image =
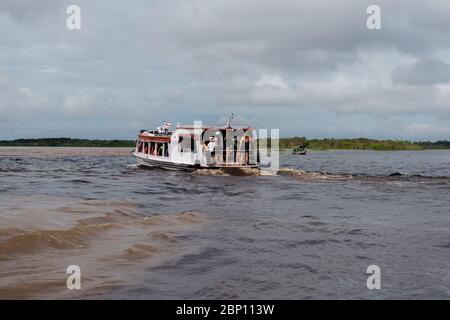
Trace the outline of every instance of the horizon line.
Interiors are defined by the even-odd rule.
[[[303,138],[307,140],[352,140],[363,139],[381,141],[405,141],[415,143],[425,142],[429,142],[434,143],[444,141],[450,141],[450,138],[441,138],[434,140],[422,140],[402,138],[377,138],[361,137],[363,136],[351,138],[347,137],[342,138],[330,137],[317,138],[313,138],[302,136],[290,136],[288,137],[278,137],[280,139]],[[52,136],[54,137],[48,137],[26,138],[22,138],[4,139],[0,138],[0,142],[12,142],[18,140],[33,140],[56,139],[61,139],[84,140],[90,140],[111,141],[115,140],[122,141],[135,141],[135,138],[82,138],[62,136],[58,137]]]

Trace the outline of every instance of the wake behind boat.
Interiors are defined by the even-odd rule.
[[[236,127],[231,125],[231,117],[227,125],[222,127],[212,126],[203,126],[200,122],[189,125],[177,124],[175,130],[170,131],[171,124],[166,122],[155,130],[141,130],[138,134],[135,149],[133,153],[139,165],[175,170],[217,169],[226,168],[259,168],[257,146],[254,137],[254,130],[251,126]]]

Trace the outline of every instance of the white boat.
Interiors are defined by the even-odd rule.
[[[249,126],[239,127],[231,127],[231,117],[228,124],[222,127],[212,126],[186,125],[178,124],[174,130],[170,131],[171,124],[167,123],[155,130],[141,130],[138,134],[135,149],[133,153],[139,165],[174,170],[216,169],[225,168],[258,168],[258,151],[253,128]]]

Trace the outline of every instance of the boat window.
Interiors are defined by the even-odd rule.
[[[150,142],[150,149],[149,154],[151,155],[155,155],[155,142]]]
[[[164,143],[164,156],[167,157],[169,156],[168,143],[166,143],[168,142]]]
[[[183,137],[179,137],[178,142],[178,150],[181,152],[193,152],[194,148],[194,136],[192,135],[189,136],[187,135]]]
[[[158,147],[157,151],[157,155],[159,156],[162,156],[163,154],[163,144],[161,143],[157,143],[157,149]]]
[[[183,137],[179,136],[178,141],[178,149],[180,152],[184,152],[183,141]]]

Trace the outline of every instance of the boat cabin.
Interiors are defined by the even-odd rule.
[[[183,125],[178,124],[174,131],[169,131],[168,127],[160,127],[156,130],[142,130],[139,132],[134,153],[140,164],[151,166],[167,167],[172,169],[181,168],[212,168],[235,167],[258,167],[256,141],[254,138],[254,129],[250,127],[234,127],[228,126],[220,127],[212,126],[202,127]]]

